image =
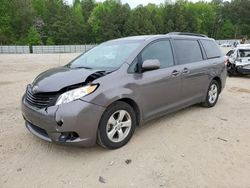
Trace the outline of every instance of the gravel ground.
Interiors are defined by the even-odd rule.
[[[26,130],[20,110],[20,100],[28,83],[32,82],[36,75],[49,68],[64,64],[78,54],[52,54],[50,55],[0,55],[0,184],[0,188],[26,187],[136,187],[250,187],[250,81],[250,77],[240,77],[228,78],[226,86],[220,97],[217,105],[213,108],[208,109],[197,106],[193,106],[150,122],[138,128],[130,142],[125,147],[110,151],[98,147],[88,148],[66,147],[45,142],[33,136]]]

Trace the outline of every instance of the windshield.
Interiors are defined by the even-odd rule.
[[[84,68],[91,69],[108,70],[114,70],[120,67],[130,55],[141,43],[142,42],[138,40],[136,41],[112,41],[103,43],[87,52],[83,54],[74,60],[69,64],[67,65],[71,68]]]

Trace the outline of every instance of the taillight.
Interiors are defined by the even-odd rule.
[[[226,58],[225,56],[224,63],[227,67],[229,61],[228,60],[227,56]]]

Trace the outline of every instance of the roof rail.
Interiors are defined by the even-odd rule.
[[[171,33],[167,33],[167,35],[185,35],[192,36],[205,37],[207,38],[207,36],[203,34],[192,33],[186,32],[169,32]]]

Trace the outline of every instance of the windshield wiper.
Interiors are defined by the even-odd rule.
[[[90,67],[81,66],[77,66],[79,67],[71,67],[74,69],[82,69],[80,68],[89,69],[94,69]]]

